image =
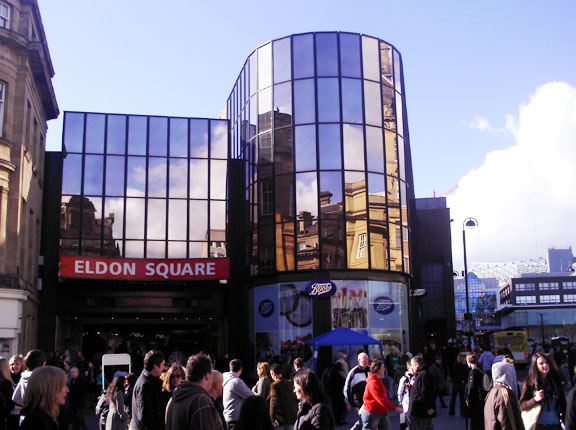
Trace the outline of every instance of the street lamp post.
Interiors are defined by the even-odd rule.
[[[469,296],[468,274],[467,261],[466,238],[466,234],[465,232],[467,228],[470,229],[478,226],[478,221],[474,218],[470,217],[465,219],[463,223],[463,245],[464,267],[465,286],[466,302],[466,312],[464,316],[463,328],[465,325],[465,321],[468,321],[467,326],[467,334],[468,348],[471,348],[471,324],[472,318],[470,313]]]

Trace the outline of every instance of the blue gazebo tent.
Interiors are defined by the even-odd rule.
[[[366,335],[344,327],[340,327],[328,332],[307,341],[306,344],[314,345],[314,351],[313,355],[314,359],[313,366],[313,370],[316,370],[317,364],[318,352],[319,346],[348,345],[371,345],[375,344],[380,346],[381,357],[384,357],[383,347],[382,342]]]

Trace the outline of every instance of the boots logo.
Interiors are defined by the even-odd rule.
[[[325,298],[333,296],[336,292],[337,288],[334,282],[327,280],[316,280],[308,283],[305,290],[308,295],[312,297]]]
[[[263,299],[260,303],[258,307],[258,311],[261,317],[266,318],[270,317],[274,312],[274,304],[271,300],[267,299]]]
[[[373,304],[374,310],[378,313],[382,315],[387,315],[393,312],[394,308],[394,304],[393,300],[389,297],[385,296],[380,296],[375,299]]]

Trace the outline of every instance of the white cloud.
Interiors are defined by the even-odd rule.
[[[509,116],[506,121],[506,127],[515,139],[515,143],[509,148],[488,153],[482,165],[471,171],[459,181],[459,189],[447,199],[454,222],[452,226],[453,255],[455,270],[462,270],[462,221],[470,215],[478,220],[479,227],[466,233],[468,262],[503,262],[547,256],[547,247],[561,248],[576,245],[576,229],[572,226],[576,215],[576,89],[567,83],[557,82],[546,84],[538,88],[528,103],[520,106],[517,118]]]
[[[505,128],[498,128],[493,126],[487,119],[482,117],[479,115],[475,115],[472,121],[461,121],[462,124],[466,126],[472,130],[478,131],[490,134],[504,136],[510,134],[514,134],[515,129],[514,126],[515,124],[512,116],[507,114],[506,116],[505,114],[506,124]]]

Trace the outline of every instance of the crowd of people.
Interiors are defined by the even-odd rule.
[[[445,367],[441,353],[432,344],[421,354],[402,353],[394,346],[383,360],[371,360],[365,351],[358,352],[356,365],[351,367],[345,352],[339,350],[336,362],[318,375],[298,359],[288,362],[281,359],[259,362],[256,367],[258,378],[251,388],[247,385],[242,360],[235,358],[227,361],[227,371],[216,370],[216,361],[204,352],[186,358],[170,356],[167,365],[164,353],[152,350],[145,354],[139,375],[117,370],[97,400],[95,408],[101,430],[179,430],[183,429],[248,430],[332,430],[346,424],[347,410],[355,410],[352,430],[391,430],[389,411],[400,413],[400,430],[432,430],[438,406],[449,408],[448,415],[455,415],[457,399],[460,404],[460,415],[467,418],[467,429],[502,430],[576,430],[576,387],[566,394],[567,385],[552,356],[541,351],[533,353],[528,374],[520,388],[512,356],[505,351],[460,351],[452,367]],[[48,357],[40,350],[30,350],[24,358],[16,354],[10,359],[0,357],[0,430],[69,430],[85,430],[84,399],[90,398],[91,386],[108,377],[77,354],[75,363],[65,356],[52,354]],[[443,398],[450,394],[449,407]]]

